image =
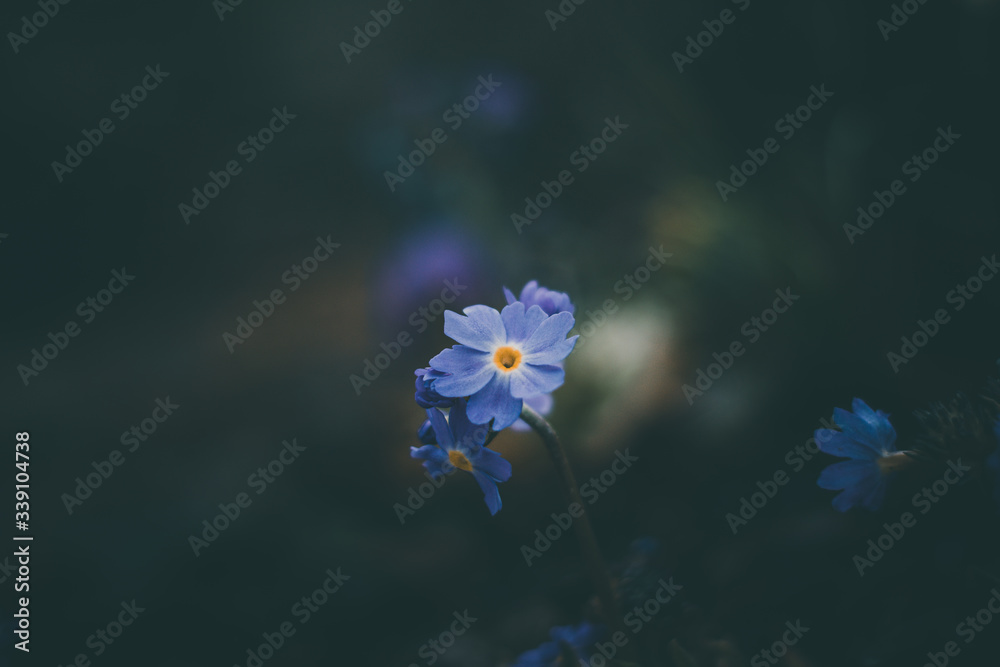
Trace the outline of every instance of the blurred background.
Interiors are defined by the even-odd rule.
[[[520,552],[567,504],[536,436],[505,430],[491,445],[514,465],[499,514],[491,518],[471,476],[454,476],[401,523],[397,509],[426,478],[409,452],[425,414],[413,401],[413,371],[450,344],[433,304],[450,282],[464,286],[450,309],[505,303],[502,291],[533,279],[573,297],[582,345],[570,356],[550,420],[563,438],[580,482],[602,473],[625,448],[640,460],[588,509],[605,558],[638,604],[649,597],[658,578],[673,576],[684,592],[634,640],[643,665],[747,665],[798,619],[811,629],[780,663],[794,666],[916,665],[955,637],[955,624],[984,606],[1000,579],[998,517],[988,478],[959,487],[861,578],[851,560],[909,505],[914,488],[894,487],[882,512],[836,512],[815,479],[834,458],[820,453],[795,472],[784,457],[855,395],[891,414],[903,448],[916,436],[912,411],[961,391],[974,395],[995,371],[1000,282],[988,282],[958,311],[947,295],[998,251],[996,80],[998,3],[993,0],[929,0],[883,38],[894,5],[878,2],[561,3],[552,2],[487,5],[402,1],[390,15],[385,2],[71,2],[31,30],[41,4],[19,0],[3,4],[4,205],[0,226],[4,439],[31,432],[31,654],[2,649],[7,664],[71,665],[80,653],[97,665],[239,665],[286,621],[297,628],[265,665],[504,665],[547,639],[550,627],[593,620],[593,591],[574,537],[561,539],[528,567]],[[790,480],[735,536],[725,516],[781,469]],[[952,318],[909,362],[894,370],[886,358],[940,308]],[[210,544],[194,549],[191,538],[243,492],[253,501]],[[844,231],[896,178],[907,188],[863,235]],[[771,137],[780,149],[723,199],[718,184]],[[914,183],[901,169],[949,127],[960,136]],[[351,578],[304,622],[292,609],[338,568]],[[1000,644],[1000,628],[986,628],[954,661],[984,666]],[[286,299],[240,344],[226,338],[277,288]],[[746,349],[701,395],[684,393],[734,341]],[[442,656],[423,648],[465,610],[477,621]],[[111,645],[90,639],[132,601],[146,610]],[[529,225],[514,220],[566,169],[573,180]],[[71,321],[81,328],[35,375],[20,370]],[[813,85],[833,94],[789,135],[775,125],[808,101]],[[66,498],[117,449],[124,461],[78,504]],[[124,439],[168,397],[178,408],[132,449]],[[351,382],[404,332],[414,341],[365,384]],[[266,485],[256,478],[293,438],[305,450]],[[108,118],[115,127],[67,173],[67,154]],[[447,139],[398,183],[400,163],[436,132]],[[114,270],[135,276],[101,311],[80,304],[102,297]],[[799,298],[765,330],[751,322],[774,304],[779,289]],[[592,160],[580,154],[615,119],[626,127]],[[3,570],[4,617],[14,608],[13,575]],[[651,249],[671,254],[661,269],[645,274]],[[317,238],[340,247],[315,264]],[[235,160],[225,188],[205,190]],[[363,25],[388,20],[364,45]]]

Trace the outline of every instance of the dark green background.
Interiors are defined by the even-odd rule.
[[[632,539],[652,535],[664,546],[657,565],[685,586],[684,607],[642,635],[643,649],[667,663],[666,646],[675,636],[705,664],[745,664],[798,617],[811,629],[786,665],[912,665],[953,637],[954,625],[984,604],[997,577],[997,514],[988,486],[963,486],[861,579],[850,558],[909,506],[912,489],[896,485],[882,513],[836,513],[815,480],[831,457],[816,457],[735,537],[723,518],[833,411],[857,396],[892,414],[903,448],[916,434],[910,411],[961,389],[974,394],[995,366],[1000,283],[991,283],[897,374],[885,356],[997,250],[996,1],[929,0],[886,43],[875,24],[891,12],[890,2],[754,2],[742,13],[731,3],[586,2],[553,33],[543,14],[558,3],[411,3],[348,65],[338,45],[385,3],[244,2],[221,21],[209,1],[152,4],[74,0],[17,53],[2,45],[3,211],[1,219],[3,439],[27,429],[32,437],[32,653],[4,648],[0,663],[66,666],[127,599],[148,609],[93,665],[234,665],[290,615],[291,606],[338,566],[352,578],[266,665],[405,665],[464,608],[479,619],[439,665],[499,665],[543,641],[551,624],[577,623],[592,592],[571,536],[526,568],[518,549],[566,505],[538,440],[505,431],[493,445],[515,465],[500,514],[491,518],[471,477],[454,478],[401,527],[392,508],[424,477],[407,453],[423,415],[412,399],[413,371],[450,342],[436,321],[359,397],[348,380],[440,292],[445,277],[470,285],[455,306],[503,304],[501,285],[517,289],[530,278],[571,294],[581,315],[615,295],[613,286],[660,244],[674,256],[569,362],[553,418],[583,480],[608,466],[616,449],[627,447],[643,461],[592,506],[592,519],[608,562],[622,560]],[[441,114],[491,72],[503,85],[407,182],[390,193],[382,173],[442,122]],[[615,115],[630,127],[537,221],[517,234],[509,217]],[[841,226],[900,174],[901,163],[930,144],[939,126],[952,126],[962,138],[852,246]],[[198,558],[186,540],[292,437],[308,449]],[[342,247],[232,355],[220,337],[328,234]],[[284,105],[298,118],[187,226],[176,207],[235,155],[237,145]],[[137,279],[26,387],[15,370],[123,265]],[[60,184],[49,166],[156,63],[171,75]],[[167,395],[182,407],[70,516],[59,499]],[[786,286],[802,298],[691,407],[680,391]],[[725,204],[714,186],[821,83],[835,95]],[[728,7],[738,18],[681,74],[670,55]],[[954,664],[989,664],[1000,629],[990,627]],[[15,30],[36,5],[18,0],[0,10],[0,31]],[[726,640],[744,661],[711,662],[714,640]]]

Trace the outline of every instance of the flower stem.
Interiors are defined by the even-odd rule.
[[[569,500],[579,506],[581,514],[575,521],[576,532],[591,578],[599,597],[603,613],[613,631],[622,629],[622,618],[615,593],[601,554],[574,476],[567,457],[556,432],[546,420],[530,407],[524,404],[521,417],[540,437],[544,443]]]

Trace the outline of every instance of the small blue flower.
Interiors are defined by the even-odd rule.
[[[503,288],[508,306],[518,301],[524,303],[527,309],[536,304],[548,315],[552,315],[562,312],[574,313],[575,307],[566,293],[554,291],[538,285],[537,281],[532,280],[523,287],[519,298],[515,298],[513,293],[507,288]]]
[[[444,397],[437,393],[433,388],[433,381],[447,374],[429,368],[418,369],[414,372],[416,376],[416,384],[415,401],[421,407],[426,409],[433,408],[451,408],[455,403],[455,399],[451,397]]]
[[[873,511],[880,508],[884,500],[888,477],[897,470],[909,464],[910,460],[905,453],[897,451],[895,446],[896,432],[888,419],[889,415],[881,411],[874,411],[861,399],[855,398],[852,403],[853,413],[839,408],[834,409],[834,420],[841,430],[823,429],[816,430],[815,437],[818,447],[828,454],[851,459],[828,466],[823,470],[818,481],[819,487],[830,490],[844,490],[833,501],[833,507],[843,513],[852,507],[861,506]]]
[[[604,627],[585,622],[577,627],[569,626],[563,626],[553,627],[550,631],[551,641],[544,643],[537,648],[526,652],[520,655],[512,667],[553,667],[564,664],[562,657],[564,644],[569,646],[578,658],[588,662],[593,652],[593,645],[603,637]]]
[[[442,411],[434,408],[426,410],[430,426],[425,423],[419,434],[422,442],[433,441],[421,447],[411,447],[411,457],[424,460],[423,465],[429,474],[435,477],[448,474],[456,468],[472,473],[484,494],[485,502],[493,516],[503,507],[496,483],[510,480],[512,472],[510,463],[495,451],[484,446],[489,431],[489,427],[473,425],[467,418],[466,401],[460,398],[452,408],[447,419]]]
[[[494,430],[499,431],[515,423],[522,409],[522,399],[553,391],[564,383],[565,372],[560,364],[572,350],[578,337],[565,338],[576,322],[568,311],[549,316],[536,304],[527,309],[524,303],[516,302],[505,307],[502,313],[481,304],[463,309],[464,316],[451,311],[445,311],[444,333],[461,344],[445,350],[429,361],[433,369],[448,375],[432,380],[432,388],[443,397],[468,397],[468,418],[476,424],[487,424],[492,418]]]

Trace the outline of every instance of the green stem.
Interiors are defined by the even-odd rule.
[[[622,618],[615,593],[601,554],[574,476],[565,452],[554,429],[545,419],[525,404],[520,417],[540,436],[544,443],[569,500],[570,504],[578,504],[581,514],[575,521],[575,529],[592,581],[600,600],[603,613],[613,631],[622,630]]]

